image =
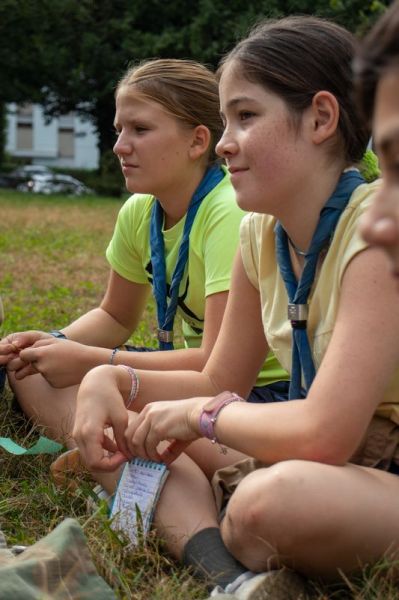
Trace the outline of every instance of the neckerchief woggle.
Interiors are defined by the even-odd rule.
[[[223,178],[225,174],[220,166],[213,166],[208,169],[193,195],[188,208],[176,264],[173,273],[169,293],[170,298],[168,303],[165,255],[165,249],[162,231],[164,219],[164,212],[159,201],[155,200],[151,213],[150,230],[150,239],[153,282],[153,291],[157,308],[159,350],[173,350],[173,326],[177,308],[179,288],[188,259],[189,243],[189,237],[194,220],[202,201]]]
[[[342,212],[346,207],[354,190],[365,181],[361,174],[354,169],[343,172],[333,193],[321,211],[319,220],[309,248],[305,256],[305,262],[302,274],[298,282],[293,271],[289,250],[289,244],[288,237],[280,222],[276,223],[275,232],[276,256],[279,267],[288,295],[288,318],[291,322],[292,330],[292,368],[288,399],[301,398],[302,374],[307,393],[315,376],[315,369],[307,331],[308,307],[308,299],[314,280],[320,252],[328,247],[332,239],[337,224]]]

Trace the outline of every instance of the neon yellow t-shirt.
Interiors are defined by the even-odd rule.
[[[205,316],[205,300],[207,296],[229,290],[232,265],[239,239],[239,225],[245,213],[236,205],[234,189],[231,184],[228,172],[224,169],[225,177],[203,200],[196,216],[191,230],[188,261],[180,286],[177,312],[182,318],[185,343],[186,347],[199,347],[201,343]],[[120,275],[130,281],[141,284],[152,283],[152,277],[150,255],[150,218],[154,199],[153,195],[135,194],[124,203],[119,213],[113,236],[106,252],[107,258],[112,268]],[[185,215],[179,222],[169,229],[162,231],[164,239],[167,283],[170,284],[173,270],[175,266],[185,221]],[[289,378],[274,357],[270,354],[257,381],[257,386]]]

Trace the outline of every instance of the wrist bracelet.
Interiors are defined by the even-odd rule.
[[[217,419],[222,409],[231,403],[239,401],[240,402],[245,401],[235,393],[225,391],[211,399],[202,409],[199,420],[199,428],[203,437],[207,437],[213,443],[218,443],[223,453],[226,453],[227,449],[220,445],[215,432],[215,427]]]
[[[48,333],[51,335],[56,338],[63,339],[68,339],[66,335],[60,331],[58,330],[52,330]]]
[[[118,365],[118,366],[123,368],[128,371],[131,377],[131,388],[129,396],[125,406],[128,409],[134,400],[137,396],[139,391],[139,380],[138,376],[136,372],[132,367],[125,365]]]
[[[119,348],[114,348],[112,351],[109,362],[110,365],[114,364],[114,359],[116,354],[119,350]]]

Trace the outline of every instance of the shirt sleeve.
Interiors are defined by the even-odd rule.
[[[142,284],[148,283],[147,277],[144,266],[144,262],[145,258],[139,248],[145,248],[145,237],[149,234],[145,230],[146,224],[146,220],[143,216],[145,205],[144,200],[135,195],[128,199],[121,209],[118,215],[113,235],[106,251],[106,257],[113,270],[129,281]]]
[[[205,296],[230,290],[231,273],[234,257],[238,247],[239,239],[239,228],[244,212],[236,205],[234,197],[231,201],[220,202],[216,208],[214,205],[211,216],[207,221],[206,233],[204,237],[203,247],[205,271]]]
[[[254,287],[259,290],[258,272],[259,258],[259,253],[256,241],[255,218],[254,212],[246,215],[242,221],[240,229],[240,243],[241,255],[245,271],[249,280]]]

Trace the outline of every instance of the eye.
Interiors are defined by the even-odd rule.
[[[143,134],[149,130],[149,128],[141,125],[136,125],[134,129],[136,133],[140,135]]]
[[[241,121],[245,121],[255,116],[255,113],[250,111],[241,110],[239,113],[239,118]]]

